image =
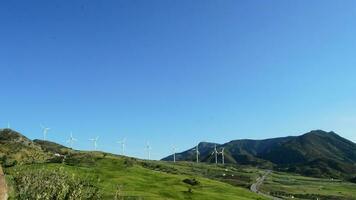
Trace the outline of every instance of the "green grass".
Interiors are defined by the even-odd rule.
[[[356,184],[335,179],[314,178],[308,177],[288,173],[274,172],[267,179],[261,188],[263,192],[267,193],[272,192],[278,193],[282,192],[286,194],[280,196],[284,198],[294,196],[295,198],[300,197],[300,199],[316,199],[317,196],[320,199],[356,199]]]
[[[103,199],[114,200],[116,194],[120,194],[121,199],[192,199],[196,200],[215,199],[227,200],[232,199],[264,199],[266,198],[248,191],[250,185],[254,182],[256,178],[265,172],[265,170],[247,166],[227,165],[224,166],[220,165],[185,162],[180,162],[176,163],[159,161],[146,161],[98,152],[76,152],[67,157],[64,163],[42,163],[23,165],[19,165],[5,169],[7,176],[8,182],[12,189],[12,197],[16,196],[16,185],[11,177],[15,175],[16,171],[27,171],[32,172],[45,169],[55,171],[60,168],[67,173],[84,180],[91,180],[94,185],[100,189]],[[297,199],[326,199],[330,200],[339,199],[356,199],[356,184],[337,180],[314,178],[306,177],[294,174],[278,172],[273,172],[266,180],[261,188],[264,193],[271,193],[279,195],[285,199],[289,199],[293,195]],[[187,178],[199,180],[200,184],[193,186],[187,184],[182,181]]]
[[[228,183],[240,187],[249,188],[250,186],[259,175],[264,173],[264,170],[260,170],[249,166],[229,165],[219,165],[202,163],[182,162],[177,162],[177,163],[157,161],[151,162],[145,161],[141,162],[142,166],[153,170],[167,172],[167,173],[184,175],[195,176],[199,176],[220,181]]]
[[[222,172],[229,173],[238,173],[227,171],[223,168],[219,167],[204,165],[195,166],[192,164],[176,164],[165,162],[145,162],[134,159],[112,156],[108,154],[94,153],[80,153],[69,158],[66,164],[35,164],[11,167],[6,169],[6,174],[12,175],[17,170],[28,170],[33,171],[43,169],[43,168],[56,170],[60,167],[67,172],[78,177],[95,179],[95,183],[102,190],[103,199],[108,199],[112,200],[120,187],[120,194],[128,199],[200,199],[204,200],[209,199],[219,199],[223,200],[236,199],[265,199],[265,198],[251,192],[246,188],[237,187],[230,184],[218,181],[220,173],[222,177]],[[195,178],[201,183],[196,186],[190,186],[182,181],[187,178]],[[204,173],[208,173],[215,180],[204,177]],[[192,192],[188,192],[190,187]],[[201,168],[198,166],[205,166]]]

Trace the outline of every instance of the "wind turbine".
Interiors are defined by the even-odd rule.
[[[222,164],[224,165],[225,164],[224,159],[224,146],[221,151],[222,152],[218,152],[222,155]]]
[[[122,154],[123,156],[125,152],[126,138],[124,138],[124,139],[117,142],[117,143],[121,145],[121,148]]]
[[[176,152],[177,148],[174,146],[172,147],[173,157],[173,161],[175,164],[176,160]]]
[[[7,129],[10,129],[10,122],[8,122],[7,125]]]
[[[93,142],[94,150],[97,150],[97,142],[99,138],[98,135],[96,138],[88,139]]]
[[[217,164],[217,157],[219,152],[217,150],[216,145],[215,143],[214,150],[211,155],[214,155],[215,153],[215,164]]]
[[[70,148],[73,148],[73,144],[76,140],[77,142],[77,139],[73,137],[72,131],[70,134],[69,140],[68,138],[67,143],[71,144],[70,145]]]
[[[45,142],[46,138],[46,137],[50,129],[51,128],[46,127],[41,124],[39,125],[41,126],[43,133],[43,139]]]
[[[148,141],[146,143],[146,148],[148,159],[149,161],[150,159],[151,149],[152,149]]]
[[[199,148],[199,144],[197,144],[197,146],[192,150],[196,152],[196,163],[200,162],[199,161],[199,153],[200,155]]]

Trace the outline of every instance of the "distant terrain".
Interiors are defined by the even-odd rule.
[[[211,150],[214,144],[208,143],[201,144],[201,154],[203,163],[197,163],[188,161],[181,161],[174,163],[170,161],[153,161],[143,160],[96,151],[82,151],[74,150],[53,142],[40,140],[31,140],[19,133],[9,129],[2,129],[0,133],[0,152],[1,164],[4,168],[10,199],[20,200],[25,199],[56,199],[60,200],[89,199],[97,200],[102,199],[203,199],[214,199],[229,200],[238,199],[245,200],[268,199],[272,196],[283,199],[323,199],[352,200],[356,199],[356,184],[350,182],[347,176],[340,171],[339,178],[315,178],[303,176],[294,172],[287,171],[280,165],[276,165],[274,159],[266,160],[253,154],[258,155],[257,151],[273,146],[283,146],[287,140],[292,143],[299,137],[278,139],[279,145],[272,142],[261,142],[250,148],[237,142],[242,147],[235,147],[244,151],[250,150],[251,159],[246,159],[246,163],[240,164],[231,152],[235,152],[232,143],[227,148],[226,165],[212,163]],[[344,154],[344,149],[349,148],[346,144],[354,144],[340,138],[340,140],[345,142],[343,150],[338,153],[337,158],[345,156],[346,165],[350,164],[352,159],[348,160],[350,154]],[[324,132],[311,132],[307,137],[313,136],[323,137]],[[258,185],[257,191],[253,192],[249,190],[254,183]],[[327,133],[325,137],[340,137],[332,133]],[[184,153],[177,155],[178,160],[182,160]],[[332,168],[332,174],[340,170]],[[255,182],[263,177],[263,182]],[[330,144],[334,144],[331,139]],[[192,152],[187,150],[187,154]]]
[[[223,144],[219,144],[203,142],[199,144],[200,158],[201,162],[215,163],[214,155],[211,155],[216,144],[219,152],[223,147],[225,150],[225,163],[237,164],[243,164],[267,167],[275,170],[302,174],[308,176],[338,178],[344,178],[352,180],[356,175],[356,144],[340,136],[333,132],[327,132],[320,130],[315,130],[302,135],[261,140],[236,140]],[[192,149],[176,154],[176,159],[182,161],[195,161],[195,146]],[[173,159],[171,155],[161,160],[169,161]],[[219,156],[219,162],[221,162],[221,156]]]

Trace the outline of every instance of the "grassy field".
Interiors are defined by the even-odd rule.
[[[356,199],[356,184],[339,180],[333,179],[325,179],[306,177],[289,173],[273,172],[266,180],[261,189],[265,193],[269,193],[275,196],[279,196],[285,199],[328,199],[326,200],[341,199],[345,200],[348,199]]]
[[[12,184],[13,191],[17,191],[14,180],[18,172],[33,172],[37,170],[41,170],[64,171],[68,174],[82,179],[91,180],[95,187],[100,188],[102,199],[195,199],[220,199],[224,200],[233,199],[265,199],[265,198],[251,192],[246,188],[238,187],[217,180],[222,179],[230,175],[236,174],[237,177],[240,172],[230,169],[226,170],[225,168],[206,165],[195,166],[191,163],[187,164],[183,163],[179,164],[164,162],[141,161],[134,159],[120,157],[99,153],[79,153],[68,158],[64,164],[57,163],[43,164],[35,164],[11,167],[5,170],[8,175],[9,183]],[[191,185],[183,182],[184,179],[196,180],[200,183],[196,185]],[[247,172],[241,172],[241,173],[254,174]],[[206,178],[210,175],[213,179]],[[16,196],[15,192],[12,196]]]
[[[71,192],[68,196],[83,195],[89,197],[81,199],[195,199],[222,199],[226,200],[233,199],[266,199],[264,197],[248,191],[249,186],[254,182],[256,178],[265,172],[265,170],[247,166],[227,165],[220,165],[185,162],[176,163],[159,161],[147,161],[124,157],[98,152],[75,152],[68,156],[63,162],[53,163],[43,163],[13,166],[5,169],[12,199],[21,199],[18,192],[37,184],[37,182],[29,182],[28,185],[18,182],[22,176],[28,175],[27,179],[32,179],[58,185],[58,187],[71,184],[74,189],[64,187],[56,192],[59,194]],[[287,199],[309,199],[325,199],[329,200],[344,199],[356,199],[356,184],[345,182],[338,180],[311,178],[287,173],[273,172],[261,187],[262,192]],[[44,189],[40,185],[41,193],[53,192],[53,188]],[[183,180],[197,181],[199,184],[187,184]]]

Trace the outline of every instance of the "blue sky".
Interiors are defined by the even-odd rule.
[[[132,0],[112,1],[46,1],[14,1],[0,2],[0,123],[3,128],[9,121],[12,128],[21,132],[32,139],[42,137],[40,123],[53,128],[47,137],[51,140],[64,144],[71,130],[78,141],[74,148],[91,149],[89,138],[100,135],[99,150],[117,153],[121,149],[115,141],[127,137],[127,153],[132,156],[145,157],[144,148],[147,139],[152,145],[152,158],[157,159],[170,154],[172,144],[182,151],[201,141],[212,141],[222,143],[235,139],[248,138],[258,139],[290,135],[298,135],[313,129],[333,130],[356,143],[356,1],[228,1],[186,0],[136,1]]]

